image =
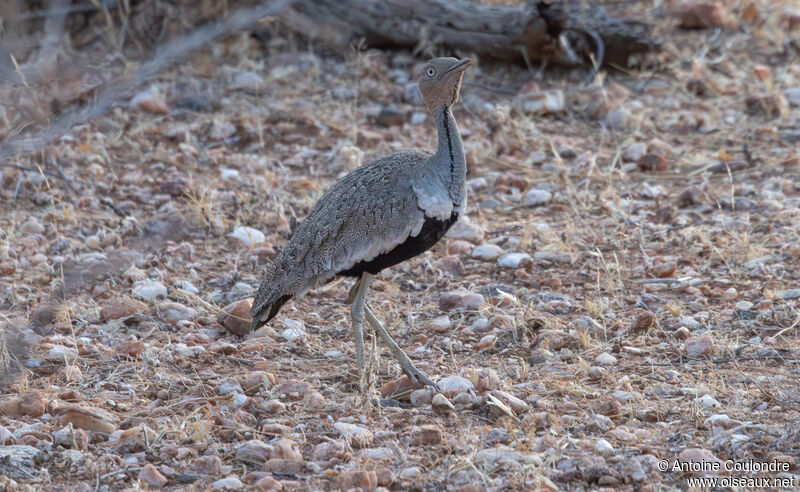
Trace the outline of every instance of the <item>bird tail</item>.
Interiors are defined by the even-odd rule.
[[[286,302],[292,298],[291,293],[277,297],[274,301],[261,304],[255,304],[251,312],[252,320],[250,328],[253,331],[262,325],[268,322],[277,315],[280,309]]]

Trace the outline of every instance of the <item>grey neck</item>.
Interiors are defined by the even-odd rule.
[[[437,106],[433,111],[438,133],[438,146],[434,159],[436,166],[444,168],[438,171],[448,177],[451,198],[458,204],[463,200],[463,190],[466,177],[466,164],[461,136],[457,125],[449,106]]]

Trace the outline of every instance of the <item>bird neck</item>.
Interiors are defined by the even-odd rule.
[[[448,162],[453,173],[458,172],[465,175],[466,169],[466,164],[463,149],[463,144],[458,127],[449,106],[437,106],[434,110],[434,118],[436,123],[438,134],[438,146],[436,156],[438,160]]]

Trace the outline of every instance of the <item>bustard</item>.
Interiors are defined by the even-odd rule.
[[[372,161],[347,174],[324,193],[275,259],[271,269],[262,281],[251,310],[253,330],[272,319],[289,299],[329,282],[338,275],[358,278],[350,292],[352,330],[355,340],[359,375],[363,391],[364,371],[363,323],[365,319],[387,344],[405,372],[414,384],[418,381],[438,389],[437,385],[415,366],[382,326],[365,302],[371,279],[380,271],[425,252],[437,243],[464,211],[466,203],[466,163],[459,131],[450,108],[457,102],[463,73],[472,63],[472,59],[436,58],[426,62],[419,74],[418,85],[421,95],[432,114],[438,131],[438,147],[435,153],[417,149],[400,151]]]

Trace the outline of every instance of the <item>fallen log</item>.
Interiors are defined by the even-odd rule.
[[[592,55],[597,62],[626,65],[630,56],[657,50],[660,44],[651,37],[651,26],[644,22],[610,16],[602,7],[579,1],[567,1],[548,4],[543,1],[531,1],[522,6],[499,6],[463,1],[432,0],[295,0],[281,16],[299,32],[328,41],[349,42],[363,38],[369,46],[408,48],[431,55],[438,46],[460,53],[472,53],[498,59],[518,61],[544,60],[570,64],[584,63]]]

